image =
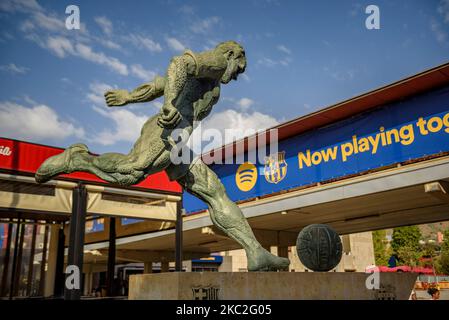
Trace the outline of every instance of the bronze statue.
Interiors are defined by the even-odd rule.
[[[152,82],[141,85],[131,92],[124,90],[113,90],[105,93],[106,103],[110,106],[122,106],[130,103],[147,102],[164,95],[164,103],[160,113],[148,119],[141,130],[141,134],[129,154],[108,153],[97,156],[90,155],[85,144],[74,144],[60,154],[46,160],[37,171],[35,177],[36,181],[42,183],[59,174],[80,171],[89,172],[108,182],[126,186],[136,184],[148,176],[164,169],[171,180],[176,180],[189,192],[206,202],[214,225],[240,244],[246,251],[249,271],[263,271],[287,269],[289,265],[289,259],[278,257],[265,250],[256,239],[249,225],[238,206],[228,198],[224,187],[214,172],[197,157],[190,164],[175,164],[171,161],[170,154],[176,144],[171,134],[176,129],[181,129],[188,135],[192,134],[194,121],[200,121],[208,115],[219,99],[220,85],[229,83],[232,79],[236,80],[239,74],[245,72],[246,60],[244,48],[234,41],[222,42],[211,50],[199,53],[188,50],[172,59],[165,77],[155,77]]]

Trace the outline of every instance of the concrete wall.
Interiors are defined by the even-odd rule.
[[[370,265],[374,265],[375,263],[373,243],[372,236],[372,232],[365,232],[359,233],[349,235],[350,237],[351,253],[354,257],[355,271],[360,272],[364,272],[366,267]]]
[[[292,299],[371,300],[407,300],[413,288],[417,275],[410,273],[388,273],[378,274],[378,289],[371,289],[366,287],[367,274],[354,272],[348,273],[278,272],[193,272],[191,273],[167,273],[134,275],[130,275],[129,292],[129,299],[157,300],[161,299],[200,300],[211,300],[232,299],[236,300],[255,299]]]
[[[234,250],[222,252],[218,253],[223,256],[223,262],[219,269],[220,272],[245,272],[247,271],[246,266],[247,268],[247,260],[245,252],[243,249],[235,250]]]
[[[223,255],[223,261],[219,267],[218,270],[220,272],[232,272],[233,258],[231,255]]]

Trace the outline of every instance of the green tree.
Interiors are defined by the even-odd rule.
[[[438,260],[436,268],[437,273],[440,274],[449,275],[449,253],[442,253]]]
[[[399,263],[401,265],[405,265],[415,267],[418,265],[419,258],[421,257],[421,252],[411,247],[407,246],[403,246],[398,249],[397,252]]]
[[[378,266],[384,266],[388,264],[389,257],[391,256],[392,252],[391,247],[388,245],[386,237],[386,230],[378,230],[373,232],[372,231],[373,244],[375,260],[375,264]]]
[[[441,252],[449,252],[449,230],[445,230],[443,234],[443,241],[441,245]]]
[[[420,229],[416,226],[407,226],[393,229],[392,243],[391,243],[393,251],[397,254],[399,259],[400,263],[412,266],[416,266],[419,258],[421,255],[421,247],[419,242],[421,238],[421,234]]]

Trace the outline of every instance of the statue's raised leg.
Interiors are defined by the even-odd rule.
[[[115,153],[105,154],[98,156],[94,156],[89,154],[87,146],[83,144],[74,144],[68,148],[62,153],[49,158],[40,166],[35,175],[36,182],[43,183],[60,174],[67,173],[71,173],[77,171],[89,172],[108,182],[124,185],[131,185],[136,183],[144,178],[144,172],[130,169],[128,164],[124,170],[121,170],[128,157],[125,155]]]
[[[248,261],[248,271],[271,271],[288,269],[290,262],[288,259],[275,256],[262,247],[255,237],[250,226],[237,205],[228,198],[224,187],[214,172],[198,158],[189,168],[189,172],[177,181],[183,185],[186,190],[207,203],[209,207],[210,216],[215,226],[241,245],[245,249]]]

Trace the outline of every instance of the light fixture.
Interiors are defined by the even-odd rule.
[[[91,254],[95,256],[102,256],[102,253],[98,250],[84,250],[84,253],[89,254]]]

